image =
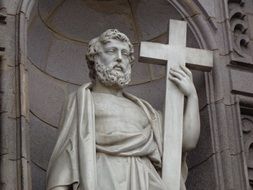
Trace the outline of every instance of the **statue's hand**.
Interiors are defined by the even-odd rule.
[[[189,97],[193,95],[196,95],[196,90],[194,86],[193,81],[192,74],[190,70],[184,66],[181,66],[180,64],[180,68],[177,69],[171,68],[170,71],[169,79],[176,84],[176,85],[179,89],[185,96]]]

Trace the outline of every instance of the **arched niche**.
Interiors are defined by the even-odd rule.
[[[77,89],[81,84],[89,82],[88,73],[88,69],[86,65],[85,56],[88,41],[108,28],[116,28],[129,36],[135,47],[136,62],[133,68],[133,73],[132,82],[126,90],[147,100],[158,110],[163,110],[165,81],[164,82],[165,68],[162,66],[158,66],[143,64],[137,60],[140,41],[154,41],[163,43],[167,43],[167,35],[169,19],[188,20],[188,25],[187,46],[191,47],[211,49],[215,49],[215,45],[212,34],[213,28],[209,21],[205,19],[201,13],[201,9],[195,4],[188,1],[172,1],[160,0],[154,1],[140,0],[136,1],[118,0],[105,1],[79,0],[74,1],[68,0],[39,0],[34,3],[27,28],[27,58],[26,63],[29,74],[28,80],[29,92],[28,100],[30,116],[30,147],[32,188],[37,190],[45,189],[45,177],[48,162],[59,132],[58,125],[62,106],[69,93]],[[197,182],[196,177],[203,175],[205,168],[198,168],[198,164],[204,161],[212,154],[210,128],[208,121],[208,112],[205,108],[209,100],[207,92],[211,91],[206,86],[211,76],[197,71],[193,71],[195,84],[197,89],[200,101],[200,110],[202,121],[202,132],[200,142],[196,150],[189,157],[189,162],[190,172],[188,185],[189,189],[196,189],[195,185]],[[200,182],[204,184],[206,179],[202,178]]]

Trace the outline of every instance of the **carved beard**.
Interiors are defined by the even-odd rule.
[[[131,81],[131,67],[127,68],[129,69],[124,69],[120,66],[122,69],[121,71],[116,70],[115,67],[117,67],[117,64],[115,64],[111,67],[107,67],[102,63],[100,63],[99,61],[95,63],[95,68],[97,77],[100,82],[106,86],[123,88],[125,86]]]

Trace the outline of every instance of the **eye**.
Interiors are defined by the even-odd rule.
[[[116,49],[114,48],[109,48],[111,49],[108,49],[107,48],[106,53],[115,53],[116,51]]]
[[[131,55],[130,54],[128,51],[122,51],[122,55],[127,56]]]

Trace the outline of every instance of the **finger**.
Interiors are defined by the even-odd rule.
[[[183,76],[179,73],[172,70],[170,70],[170,74],[174,77],[179,78],[177,79],[182,80],[183,78]]]
[[[172,76],[167,77],[170,79],[168,80],[170,80],[176,84],[178,86],[180,83],[180,79],[177,78]]]
[[[172,68],[171,70],[179,74],[183,77],[188,77],[188,75],[181,69],[174,69]]]
[[[186,66],[182,65],[180,65],[180,67],[188,76],[192,78],[192,73]]]

